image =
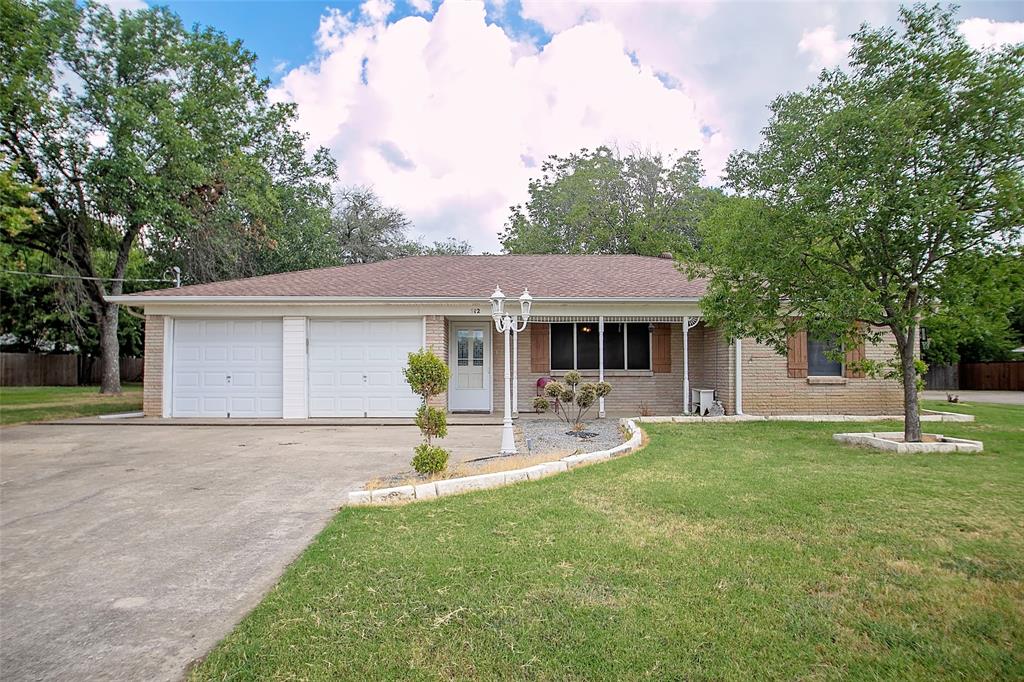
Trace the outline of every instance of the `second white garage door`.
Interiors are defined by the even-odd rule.
[[[329,320],[312,319],[309,324],[309,412],[311,417],[405,417],[414,415],[419,405],[419,398],[412,392],[404,378],[402,371],[406,364],[408,353],[418,351],[422,344],[422,318],[401,319]]]

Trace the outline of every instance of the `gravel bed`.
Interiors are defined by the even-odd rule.
[[[529,447],[529,454],[556,453],[562,456],[578,453],[592,452],[609,449],[621,444],[624,440],[618,418],[604,418],[587,422],[585,431],[598,434],[591,438],[583,439],[568,434],[569,429],[564,422],[556,419],[520,419],[518,424]]]

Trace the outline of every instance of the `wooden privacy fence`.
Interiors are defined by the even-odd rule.
[[[959,369],[959,390],[1024,390],[1024,362],[983,362],[981,363],[961,363]]]
[[[0,353],[0,386],[74,386],[82,384],[96,384],[100,383],[101,365],[97,358],[68,354]],[[134,357],[121,357],[120,362],[121,381],[138,382],[142,380],[143,368],[143,359]]]
[[[960,388],[959,381],[959,365],[936,365],[929,367],[924,377],[926,390],[957,390]]]

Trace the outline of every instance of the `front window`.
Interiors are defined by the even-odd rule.
[[[600,350],[598,323],[551,323],[551,369],[556,370],[595,370],[599,368]],[[606,323],[604,327],[604,369],[609,370],[651,370],[650,331],[648,323]]]
[[[838,346],[834,339],[817,339],[808,335],[807,343],[808,363],[808,376],[843,376],[842,363],[828,357],[828,353],[834,353]]]

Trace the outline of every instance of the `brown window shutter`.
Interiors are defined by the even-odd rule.
[[[534,323],[529,326],[531,338],[531,371],[534,373],[548,373],[550,370],[550,361],[549,324],[545,323]]]
[[[846,354],[846,365],[845,374],[847,378],[864,378],[865,374],[863,370],[859,368],[853,367],[853,364],[861,361],[865,359],[865,341],[862,337],[856,346],[848,350]]]
[[[787,360],[788,376],[791,378],[805,378],[808,374],[807,335],[806,330],[799,330],[789,336],[787,344],[788,349]]]
[[[652,335],[652,368],[654,373],[670,373],[672,369],[671,334],[671,327],[666,324],[657,324]]]

